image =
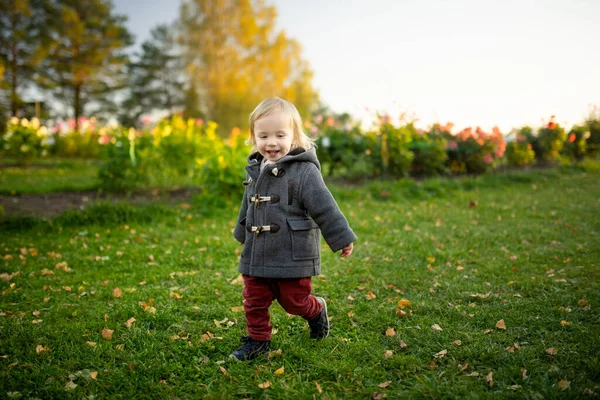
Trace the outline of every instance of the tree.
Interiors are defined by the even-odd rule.
[[[43,28],[45,24],[45,10],[40,0],[9,0],[0,3],[0,61],[4,67],[5,81],[3,78],[2,91],[8,91],[10,114],[16,116],[23,102],[22,93],[34,80],[36,70],[47,50],[47,37]]]
[[[133,43],[133,38],[125,26],[126,17],[114,14],[112,2],[108,0],[48,0],[52,5],[52,19],[54,23],[49,26],[54,42],[44,63],[41,84],[50,91],[55,98],[62,100],[71,108],[77,126],[79,119],[85,112],[85,107],[93,102],[100,105],[114,102],[105,100],[112,93],[125,87],[126,81],[125,69],[128,61],[124,49]]]
[[[187,0],[182,5],[180,19],[180,36],[190,80],[197,84],[202,114],[220,124],[221,132],[227,132],[234,127],[247,126],[247,116],[258,103],[266,97],[277,96],[286,98],[297,106],[302,116],[308,117],[317,95],[312,86],[312,73],[307,62],[301,58],[301,48],[298,42],[289,38],[284,31],[275,31],[276,11],[273,6],[265,6],[264,1],[238,0]]]
[[[141,47],[141,52],[135,55],[136,60],[128,65],[129,95],[122,105],[122,111],[120,117],[122,124],[133,125],[142,114],[157,111],[167,111],[171,115],[176,108],[180,108],[183,104],[184,94],[184,80],[183,67],[175,38],[170,28],[166,25],[158,25],[151,32],[151,38],[143,43]]]

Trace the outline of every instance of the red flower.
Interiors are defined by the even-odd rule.
[[[571,133],[568,138],[568,141],[571,143],[575,142],[576,138],[576,134],[575,133]]]

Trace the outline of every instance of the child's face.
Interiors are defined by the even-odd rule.
[[[257,120],[254,125],[254,131],[256,146],[259,152],[267,161],[274,162],[286,155],[291,149],[294,137],[294,133],[291,118],[279,112],[264,117]]]

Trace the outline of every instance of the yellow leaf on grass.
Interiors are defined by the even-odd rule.
[[[372,398],[375,400],[379,400],[387,398],[387,394],[384,393],[374,392]]]
[[[440,332],[444,330],[437,324],[435,324],[431,326],[431,328],[432,330]]]
[[[408,345],[402,340],[400,340],[400,348],[403,349],[408,347]]]
[[[65,390],[74,390],[78,385],[73,382],[74,381],[69,381],[65,386]]]
[[[439,352],[434,355],[434,358],[442,358],[446,356],[448,352],[448,351],[444,349],[445,350],[443,350]]]
[[[258,386],[259,388],[264,389],[269,388],[271,385],[270,381],[265,381],[267,382],[260,383]]]
[[[571,324],[571,323],[565,320],[561,320],[560,323],[561,326],[570,326]]]
[[[98,372],[96,371],[91,371],[90,373],[90,377],[95,380],[97,379]]]
[[[388,336],[392,337],[396,335],[396,333],[394,329],[392,328],[388,328],[385,333],[386,336]]]
[[[230,284],[233,285],[239,285],[243,284],[243,278],[242,274],[239,274],[236,278],[230,281]]]
[[[121,289],[117,287],[118,288],[113,289],[113,296],[117,298],[119,298],[121,297],[123,292],[122,291]]]
[[[317,391],[319,394],[323,394],[321,393],[323,392],[321,387],[319,383],[316,381],[314,381],[314,382],[316,386]]]
[[[243,306],[233,306],[232,308],[231,306],[231,311],[234,312],[240,312],[244,311],[244,310]]]
[[[274,372],[275,375],[279,375],[283,374],[285,369],[284,370],[284,366],[282,366],[282,367],[278,369],[275,371]]]
[[[227,371],[224,367],[220,366],[219,367],[220,371],[225,375],[227,374]]]
[[[114,330],[111,330],[107,328],[104,328],[102,331],[102,335],[103,339],[107,340],[111,340]]]
[[[97,343],[95,342],[87,341],[89,342],[86,342],[87,345],[91,347],[95,347]]]
[[[51,351],[50,348],[47,347],[42,345],[37,345],[36,348],[36,353],[38,354],[45,351]]]
[[[502,319],[498,321],[495,326],[497,327],[495,328],[501,329],[507,330],[505,329],[507,329],[505,323],[503,319]]]
[[[562,379],[558,382],[558,386],[562,389],[560,390],[566,390],[569,386],[570,382],[563,379]]]
[[[282,355],[282,349],[277,349],[279,350],[269,351],[268,356],[269,359],[276,356]]]
[[[376,298],[376,296],[373,292],[369,290],[367,294],[365,296],[367,300],[372,300]]]
[[[485,379],[488,383],[490,387],[491,386],[494,384],[493,379],[493,372],[490,372],[485,378]]]
[[[460,340],[456,340],[452,343],[458,346],[460,346],[462,343],[462,341]]]
[[[411,302],[408,300],[404,298],[399,301],[398,302],[397,307],[404,309],[405,307],[409,307],[411,306]]]
[[[128,319],[125,323],[125,324],[127,328],[131,328],[133,324],[136,320],[133,316],[132,318]]]
[[[383,389],[384,389],[391,385],[392,381],[388,381],[381,383],[377,386],[379,387]]]
[[[545,352],[550,355],[553,356],[555,356],[557,354],[557,350],[556,350],[553,348],[547,348]]]
[[[170,297],[172,297],[176,299],[180,299],[183,298],[183,295],[181,295],[175,292],[171,292],[170,295]]]
[[[393,350],[385,350],[384,353],[384,357],[387,358],[391,357],[393,354]]]
[[[349,316],[347,317],[351,317],[355,316],[355,312],[353,311],[349,311],[347,315]]]

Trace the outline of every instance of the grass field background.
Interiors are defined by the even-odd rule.
[[[331,183],[330,188],[359,237],[353,255],[345,261],[323,247],[323,275],[314,278],[314,293],[327,298],[332,327],[331,337],[321,341],[310,340],[305,321],[288,315],[276,303],[271,310],[274,333],[271,355],[244,364],[227,359],[245,333],[237,258],[242,249],[231,236],[238,203],[219,209],[209,209],[196,200],[172,206],[156,203],[141,206],[102,203],[49,220],[25,219],[0,221],[0,397],[19,398],[299,398],[588,398],[600,394],[600,211],[600,175],[574,170],[554,170],[508,173],[474,178],[384,181],[352,186]],[[19,191],[25,192],[36,182],[28,182]]]

